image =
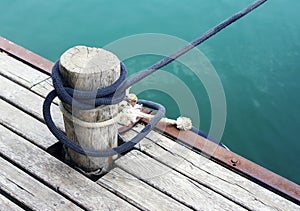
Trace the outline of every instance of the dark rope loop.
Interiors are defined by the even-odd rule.
[[[56,138],[69,148],[81,154],[94,157],[106,157],[111,156],[122,153],[131,149],[147,135],[160,120],[164,116],[165,112],[165,108],[163,106],[153,102],[141,100],[138,101],[138,103],[141,103],[147,107],[158,110],[155,117],[148,123],[146,127],[131,140],[117,147],[111,149],[103,150],[95,150],[87,149],[75,143],[71,140],[62,132],[56,127],[54,123],[50,112],[50,108],[51,104],[55,97],[57,97],[57,92],[54,90],[49,93],[45,99],[43,107],[43,113],[45,121],[49,129]]]
[[[127,72],[124,64],[121,63],[121,73],[119,79],[110,86],[94,91],[83,91],[75,90],[71,88],[67,88],[62,85],[62,83],[59,72],[59,61],[57,61],[53,68],[52,77],[54,89],[46,96],[43,106],[43,114],[45,122],[52,134],[61,142],[69,148],[81,154],[94,157],[106,157],[111,156],[125,152],[131,149],[147,135],[165,114],[165,108],[161,105],[150,101],[140,100],[138,102],[149,108],[157,110],[157,112],[150,122],[146,126],[146,127],[131,140],[115,148],[104,150],[93,150],[82,147],[71,140],[62,132],[58,129],[52,119],[50,109],[53,99],[58,96],[61,101],[70,105],[75,106],[80,109],[91,109],[96,106],[103,105],[117,104],[123,100],[125,96],[125,90],[120,90],[117,89],[120,85],[126,78]],[[116,89],[119,92],[116,95]],[[76,101],[74,98],[75,95]]]
[[[76,107],[81,110],[92,109],[100,105],[116,104],[120,102],[124,99],[126,89],[161,68],[167,65],[176,59],[216,34],[225,28],[266,2],[268,0],[257,0],[244,9],[235,14],[217,25],[187,45],[161,60],[156,63],[145,70],[139,73],[134,77],[126,80],[126,71],[125,67],[121,62],[121,71],[120,78],[115,83],[108,87],[92,92],[81,91],[63,87],[59,75],[59,62],[57,61],[54,66],[52,75],[53,83],[55,89],[48,94],[44,102],[43,109],[43,113],[46,124],[55,137],[62,142],[68,147],[79,153],[91,156],[104,157],[113,155],[124,152],[130,149],[144,137],[148,134],[164,115],[165,111],[164,107],[155,103],[147,101],[138,101],[147,106],[158,110],[155,116],[141,132],[130,141],[118,147],[109,150],[97,151],[85,149],[71,141],[60,131],[56,127],[52,120],[50,112],[50,107],[53,100],[57,95],[63,102]]]
[[[95,91],[86,91],[76,90],[68,87],[64,87],[61,80],[59,70],[59,59],[54,65],[52,71],[52,78],[54,89],[55,89],[60,100],[67,104],[71,105],[79,109],[84,110],[89,110],[101,105],[109,105],[116,104],[122,101],[125,97],[125,89],[116,91],[122,82],[126,79],[127,75],[127,71],[124,64],[121,62],[121,72],[119,77],[117,81],[116,81],[111,85],[107,87],[102,88]]]

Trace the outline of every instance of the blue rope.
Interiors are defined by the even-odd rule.
[[[257,0],[257,1],[251,4],[244,9],[223,21],[214,27],[209,30],[199,37],[194,40],[190,43],[166,57],[144,70],[139,73],[134,77],[128,79],[124,81],[121,85],[119,89],[120,91],[129,87],[138,82],[149,75],[153,73],[159,69],[167,65],[179,57],[183,55],[192,49],[205,41],[236,21],[251,12],[258,7],[267,1],[268,0]]]
[[[55,89],[60,100],[67,104],[71,105],[81,110],[89,110],[101,105],[109,105],[116,104],[120,102],[124,99],[126,94],[125,90],[121,90],[117,93],[116,91],[121,84],[127,77],[127,71],[124,64],[121,62],[121,72],[119,77],[117,81],[116,81],[111,85],[95,91],[85,91],[77,90],[67,87],[63,87],[59,72],[59,59],[54,65],[52,71],[52,77],[54,89]]]
[[[163,106],[153,102],[140,100],[139,102],[146,106],[158,110],[154,117],[139,134],[130,141],[118,147],[111,149],[97,151],[83,148],[67,138],[55,125],[51,118],[50,107],[53,100],[57,96],[65,103],[82,110],[92,109],[98,106],[103,105],[117,104],[123,100],[125,96],[125,90],[134,84],[163,67],[167,65],[182,55],[205,41],[239,19],[252,11],[268,0],[258,0],[253,3],[244,9],[225,20],[205,33],[201,36],[177,51],[154,64],[145,70],[140,72],[134,77],[126,79],[127,74],[125,66],[121,62],[121,73],[119,79],[110,86],[96,91],[85,91],[75,90],[67,87],[63,87],[59,74],[59,61],[56,62],[53,68],[52,78],[53,82],[54,90],[49,93],[45,99],[43,106],[43,113],[45,122],[49,129],[55,136],[56,138],[68,147],[81,154],[98,157],[105,157],[110,156],[127,151],[144,138],[148,134],[164,115],[165,109]],[[196,133],[205,137],[207,135],[199,133],[199,130],[194,128],[192,131],[196,132]]]
[[[47,126],[54,136],[65,145],[69,148],[81,154],[94,157],[106,157],[111,156],[122,153],[131,149],[139,142],[149,133],[165,114],[165,109],[162,105],[149,101],[141,100],[137,101],[147,107],[157,110],[157,112],[152,120],[147,124],[145,128],[132,139],[125,143],[120,146],[111,149],[103,150],[91,150],[83,147],[75,143],[71,140],[62,132],[56,127],[54,122],[53,122],[50,110],[50,107],[55,97],[57,97],[57,93],[56,90],[52,90],[45,99],[43,106],[43,115]]]

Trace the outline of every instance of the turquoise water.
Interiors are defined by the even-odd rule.
[[[213,65],[223,85],[226,98],[227,110],[227,116],[226,125],[222,140],[231,150],[293,181],[300,184],[300,168],[298,158],[300,154],[300,112],[299,108],[300,104],[299,92],[300,88],[300,41],[300,24],[298,12],[300,5],[300,0],[269,0],[265,5],[231,26],[203,44],[198,48],[203,52]],[[252,2],[248,0],[238,1],[213,0],[207,1],[182,1],[160,0],[144,1],[140,0],[120,1],[100,1],[96,0],[82,1],[77,0],[71,1],[56,0],[48,1],[29,0],[25,1],[17,0],[2,0],[0,10],[0,35],[9,39],[53,61],[57,60],[62,53],[70,47],[81,44],[91,46],[101,47],[126,36],[144,33],[155,33],[168,34],[188,41],[192,40],[225,18]],[[187,71],[177,71],[187,68],[177,62],[163,69],[173,74],[177,74],[184,81],[195,96],[198,111],[191,111],[200,113],[201,121],[196,123],[203,131],[208,131],[211,123],[211,108],[209,96],[200,81],[194,80],[195,76]],[[157,90],[148,90],[140,94],[140,97],[151,99],[165,105],[168,111],[167,116],[176,117],[182,113],[174,97]],[[160,56],[150,55],[142,57],[140,56],[124,61],[131,74],[144,68],[161,58]]]

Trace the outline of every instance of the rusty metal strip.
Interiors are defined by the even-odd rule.
[[[31,66],[40,71],[49,75],[51,74],[52,67],[54,63],[50,61],[26,49],[4,38],[0,36],[0,50],[21,61]]]
[[[190,131],[180,131],[175,127],[159,123],[156,128],[172,138],[190,146],[199,151],[212,160],[229,169],[253,181],[294,202],[300,206],[300,186],[256,164],[233,152],[229,151],[206,139]],[[20,60],[26,63],[42,72],[50,75],[53,64],[54,63],[20,46],[0,36],[0,49],[19,60]],[[127,127],[120,128],[120,132],[123,132],[133,127],[135,123]],[[142,119],[141,122],[147,123],[148,120]]]
[[[233,171],[245,177],[274,192],[299,205],[300,205],[300,186],[285,178],[271,171],[264,168],[253,162],[248,160],[241,156],[218,145],[213,142],[206,139],[190,131],[182,131],[177,129],[176,127],[160,123],[155,128],[172,138],[190,146],[204,154],[208,158]],[[141,119],[145,124],[149,121],[145,119]]]
[[[119,128],[118,129],[118,133],[123,134],[128,131],[136,125],[141,119],[142,118],[137,118],[136,122],[133,123],[129,125],[123,126]]]

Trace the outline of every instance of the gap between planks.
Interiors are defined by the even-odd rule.
[[[2,86],[2,91],[1,95],[9,102],[11,102],[15,105],[22,108],[23,112],[25,110],[26,113],[24,113],[13,106],[6,102],[0,102],[2,107],[4,107],[6,112],[6,117],[10,116],[11,117],[13,116],[14,121],[9,123],[9,119],[2,118],[2,124],[26,138],[43,149],[47,149],[47,148],[55,143],[56,139],[52,136],[44,125],[37,121],[28,114],[32,114],[39,119],[41,119],[41,110],[39,109],[41,106],[42,98],[29,91],[27,88],[16,84],[5,77],[1,76]],[[47,86],[44,86],[46,91],[47,88],[52,88],[50,83],[44,81],[41,83],[47,83]],[[35,128],[40,128],[37,133]],[[31,124],[24,124],[27,122],[31,122]],[[35,131],[32,134],[31,131]],[[176,207],[176,203],[173,205]],[[3,117],[5,114],[3,112]],[[49,136],[49,138],[46,137]]]
[[[18,84],[22,84],[22,86],[27,87],[27,91],[28,89],[28,87],[34,89],[35,89],[34,92],[38,92],[39,88],[39,84],[48,83],[43,87],[46,87],[43,92],[42,96],[45,96],[45,93],[46,95],[48,87],[50,90],[51,86],[51,83],[49,83],[50,78],[38,78],[41,76],[35,76],[31,78],[35,79],[31,83],[28,78],[29,77],[25,77],[25,79],[19,78],[21,77],[13,79],[16,80],[21,80],[21,82],[19,81]],[[247,191],[243,183],[239,184],[238,183],[234,184],[233,182],[233,185],[240,186],[241,188],[245,188],[245,191]],[[220,180],[225,180],[223,181],[230,182],[223,178],[224,175],[220,176],[218,176]],[[12,73],[11,72],[10,70],[9,74],[6,74],[6,77],[11,77],[12,79],[12,76],[8,75]],[[30,71],[32,71],[39,72],[32,68]],[[41,117],[40,113],[38,111],[36,114],[40,115],[39,118],[41,118]],[[213,173],[209,172],[211,170],[207,170],[208,174],[212,174]],[[262,200],[259,198],[254,198],[254,200],[258,200],[256,199]],[[223,174],[227,174],[228,172],[224,171]],[[27,104],[23,102],[22,106]],[[252,205],[248,205],[246,206],[252,207]],[[29,109],[30,111],[30,107],[25,109]],[[257,206],[257,204],[254,204],[254,206]],[[149,151],[146,153],[150,154]],[[34,84],[38,84],[36,85],[34,87]],[[29,110],[25,110],[29,113],[31,113],[27,111]],[[215,174],[214,177],[217,177]],[[0,67],[0,71],[2,70]],[[11,102],[15,102],[15,103],[17,102],[13,101]],[[193,161],[192,164],[193,165],[194,165]],[[267,206],[271,206],[273,205],[269,205]],[[177,154],[175,157],[178,156]],[[38,73],[37,73],[38,75],[40,74]],[[173,152],[172,152],[173,154],[175,153]],[[189,163],[188,161],[187,165]],[[174,167],[175,166],[171,167],[174,168]],[[260,196],[259,193],[258,196]],[[24,65],[26,64],[21,64]],[[169,165],[171,164],[166,164]],[[0,56],[1,58],[1,54]]]
[[[31,88],[37,84],[49,78],[49,76],[36,70],[35,69],[12,57],[2,52],[2,54],[0,51],[0,74],[21,85],[29,89]]]
[[[0,157],[0,164],[1,168],[0,177],[0,187],[2,191],[9,195],[21,204],[25,206],[30,209],[35,210],[42,209],[40,210],[53,209],[57,209],[62,210],[66,209],[71,210],[83,210],[76,205],[49,188],[28,175],[7,161]]]
[[[8,198],[1,193],[0,194],[0,210],[7,211],[19,211],[24,210],[14,202],[12,200],[13,200],[15,200],[10,197]],[[13,199],[11,200],[9,199]]]
[[[141,150],[158,161],[181,173],[216,192],[248,209],[265,209],[269,210],[276,209],[283,210],[287,207],[291,207],[291,209],[299,209],[299,206],[288,200],[268,190],[245,178],[225,168],[189,149],[182,145],[181,145],[157,132],[151,131],[146,138],[140,142]],[[129,140],[139,131],[145,126],[138,124],[133,129],[124,134],[125,139]]]
[[[110,190],[128,201],[130,201],[138,207],[144,210],[158,210],[156,211],[163,210],[189,210],[189,208],[165,194],[151,186],[138,179],[132,175],[121,169],[116,167],[109,172],[98,180],[97,183]]]
[[[124,156],[120,158],[116,161],[116,166],[129,173],[133,175],[139,179],[152,186],[164,193],[170,196],[176,200],[193,209],[200,210],[246,210],[240,206],[218,194],[194,181],[180,173],[176,171],[146,155],[136,150],[133,150]]]
[[[44,122],[43,116],[42,115],[42,109],[44,98],[36,94],[22,86],[17,84],[10,80],[2,76],[0,76],[0,97],[4,100],[12,104],[20,109],[25,112],[33,116],[42,122]],[[60,129],[63,129],[63,122],[61,113],[58,106],[52,103],[51,110],[52,115],[54,120]]]
[[[41,111],[41,107],[43,100],[43,98],[33,93],[25,87],[18,84],[25,84],[23,83],[15,84],[14,82],[0,75],[2,83],[1,82],[2,87],[1,96],[3,98],[7,101],[13,104],[13,105],[10,104],[1,100],[0,104],[3,109],[1,110],[4,112],[1,119],[1,123],[13,131],[19,134],[45,150],[50,146],[57,142],[57,141],[48,130],[46,126],[32,117],[31,115],[34,114],[33,116],[40,120],[42,118]],[[49,79],[40,82],[46,84],[44,91],[44,95],[48,94],[46,89],[52,88],[51,82],[49,84]],[[17,104],[19,108],[22,108],[22,111],[13,106]],[[56,113],[61,116],[60,112],[56,109]],[[26,122],[31,122],[31,124],[26,124]],[[38,85],[33,87],[37,89]],[[40,130],[36,130],[36,128],[40,128]],[[10,120],[13,119],[13,121]]]
[[[37,179],[52,189],[55,190],[73,202],[80,206],[91,210],[102,209],[107,210],[114,209],[135,210],[135,208],[127,202],[105,189],[99,185],[95,185],[95,183],[65,164],[55,158],[41,149],[33,145],[19,136],[0,125],[0,152],[1,156],[6,158],[17,165],[20,166]]]

